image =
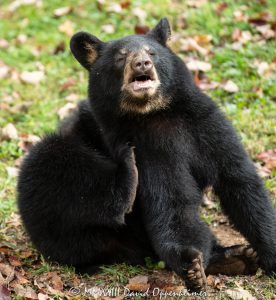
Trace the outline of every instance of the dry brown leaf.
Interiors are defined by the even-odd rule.
[[[19,259],[15,256],[10,256],[8,257],[9,263],[12,265],[10,266],[18,267],[16,266],[20,266],[22,265]]]
[[[225,290],[225,294],[228,295],[231,299],[236,300],[241,300],[239,299],[248,300],[256,300],[256,298],[252,296],[249,292],[239,287],[240,288],[229,289]]]
[[[64,290],[63,289],[63,283],[61,277],[55,272],[53,272],[51,281],[54,289],[60,291]]]
[[[233,16],[236,21],[240,21],[245,22],[249,19],[248,18],[241,10],[236,10],[235,12],[234,10]]]
[[[207,278],[207,285],[215,289],[220,290],[225,287],[225,285],[221,278],[217,276],[209,275]]]
[[[11,283],[10,282],[14,279],[15,275],[15,272],[13,267],[7,264],[1,263],[0,264],[0,272],[2,276],[2,281],[4,278],[5,284]],[[4,282],[0,283],[0,284],[4,284],[2,283]]]
[[[180,50],[187,52],[192,51],[196,51],[201,54],[203,55],[207,55],[209,51],[206,49],[200,46],[195,39],[191,38],[186,38],[188,39],[181,39],[181,46]]]
[[[276,149],[272,149],[261,153],[257,155],[257,158],[265,163],[265,167],[271,170],[275,168],[276,168]]]
[[[64,23],[60,24],[58,28],[60,32],[65,33],[66,35],[71,37],[72,36],[74,32],[74,28],[75,26],[73,22],[69,20],[66,20]]]
[[[72,8],[67,6],[65,7],[61,7],[54,10],[54,15],[55,17],[59,17],[69,14],[72,10]]]
[[[61,53],[65,51],[65,45],[64,41],[62,41],[59,43],[58,44],[55,48],[53,52],[54,55],[55,53],[55,55],[59,53]]]
[[[207,0],[187,0],[187,4],[189,7],[198,8],[199,8],[204,5],[209,1]]]
[[[135,30],[135,34],[145,34],[151,29],[147,26],[143,25],[135,25],[134,32]]]
[[[37,7],[41,7],[42,3],[42,0],[17,0],[13,1],[8,7],[9,11],[13,12],[21,6],[26,5],[34,5],[34,3]]]
[[[36,85],[42,80],[44,79],[45,75],[43,71],[33,71],[31,72],[25,71],[20,74],[20,79],[25,83]]]
[[[23,285],[29,282],[29,280],[20,273],[21,272],[15,271],[15,274],[17,283]]]
[[[241,29],[237,28],[235,28],[232,34],[232,40],[235,42],[240,40],[241,34]]]
[[[10,67],[9,67],[2,62],[0,60],[0,79],[4,79],[5,78],[9,75],[10,69]]]
[[[60,119],[61,120],[67,117],[73,112],[76,110],[77,106],[77,104],[73,103],[67,103],[67,104],[58,110],[58,115]]]
[[[272,29],[271,29],[270,25],[264,25],[260,26],[257,26],[256,29],[260,34],[261,32],[262,37],[267,40],[273,38],[275,38],[276,35],[274,30]]]
[[[16,295],[19,296],[30,299],[38,299],[38,297],[36,293],[30,286],[25,287],[21,286],[23,285],[17,284],[14,288]]]
[[[33,254],[34,253],[30,250],[23,250],[25,251],[21,251],[19,255],[21,259],[22,258],[27,258],[32,256]]]
[[[54,296],[58,296],[64,298],[65,298],[65,294],[62,292],[58,290],[56,290],[50,286],[49,285],[45,285],[47,286],[47,293],[48,293]]]
[[[108,6],[107,11],[109,12],[116,13],[120,13],[122,12],[122,8],[120,4],[116,3],[112,3]]]
[[[147,16],[147,12],[144,10],[138,7],[137,7],[133,9],[132,12],[133,15],[136,16],[141,24],[144,24],[145,20]]]
[[[150,284],[148,282],[148,276],[139,275],[134,277],[130,279],[129,278],[129,283],[125,287],[132,291],[139,291],[143,292],[147,291],[147,290],[150,286]]]
[[[3,300],[11,300],[11,296],[10,292],[7,288],[6,286],[2,285],[0,285],[0,299]]]
[[[53,299],[48,296],[48,295],[40,293],[38,295],[38,300],[46,300]]]
[[[60,92],[63,92],[71,87],[75,86],[77,82],[76,79],[72,78],[70,78],[64,82],[60,88]]]
[[[271,13],[267,12],[260,12],[260,13],[248,19],[249,23],[251,23],[255,25],[260,26],[267,24],[268,22],[273,20],[273,17]]]
[[[6,167],[6,170],[8,174],[8,177],[13,178],[17,177],[19,173],[19,169],[15,167]]]
[[[28,152],[32,146],[33,146],[38,142],[40,141],[40,137],[36,136],[37,135],[27,134],[20,134],[20,136],[19,140],[18,145],[24,152]]]
[[[221,15],[224,10],[228,7],[228,4],[225,2],[221,2],[223,3],[219,3],[216,7],[215,12],[216,10],[217,15]]]
[[[9,42],[8,41],[4,39],[0,39],[0,48],[3,49],[7,49],[9,46]]]
[[[73,93],[68,95],[65,97],[65,99],[66,101],[71,102],[75,102],[79,100],[80,99],[80,95]]]
[[[221,85],[222,89],[223,89],[228,92],[230,93],[234,93],[239,91],[239,88],[238,87],[233,81],[229,80],[227,82]]]
[[[188,69],[192,71],[200,71],[205,72],[211,70],[211,66],[212,67],[210,63],[202,61],[194,60],[192,60],[187,63],[187,65]]]
[[[103,25],[101,28],[102,31],[108,34],[111,34],[115,32],[115,28],[113,24],[105,24],[107,25]]]
[[[16,140],[18,139],[18,135],[16,127],[11,123],[9,123],[4,127],[2,128],[1,135],[1,139],[4,140]]]

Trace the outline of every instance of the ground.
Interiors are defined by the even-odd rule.
[[[55,299],[88,299],[89,288],[99,292],[100,287],[121,287],[120,296],[125,285],[135,291],[157,288],[178,293],[184,289],[181,280],[172,273],[164,270],[163,263],[154,264],[148,259],[146,268],[124,265],[103,267],[100,273],[92,277],[75,275],[72,268],[47,263],[32,247],[22,227],[16,208],[16,177],[22,157],[39,138],[56,127],[57,122],[75,107],[77,101],[86,96],[87,74],[71,56],[68,45],[71,35],[80,30],[88,31],[104,40],[108,40],[134,33],[143,33],[156,24],[159,18],[167,16],[172,24],[173,36],[169,44],[183,59],[192,71],[197,84],[219,104],[239,132],[241,139],[265,181],[273,202],[276,206],[276,171],[275,167],[276,143],[275,135],[276,55],[275,50],[276,8],[273,0],[257,0],[249,2],[244,0],[210,1],[205,0],[169,1],[119,1],[27,0],[2,0],[0,6],[0,129],[0,299],[48,299],[46,295]],[[209,299],[275,299],[276,289],[276,280],[266,277],[260,269],[255,276],[228,277],[224,276],[208,276],[208,291]],[[221,211],[218,201],[208,192],[202,210],[202,216],[225,246],[246,242],[232,227]],[[113,296],[119,291],[113,289]],[[80,294],[73,297],[74,292]]]

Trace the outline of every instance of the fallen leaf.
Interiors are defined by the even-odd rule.
[[[147,15],[146,11],[138,7],[137,7],[133,9],[132,12],[133,15],[136,16],[141,24],[144,24],[145,20],[147,16]]]
[[[15,167],[6,167],[6,172],[7,170],[8,176],[9,178],[13,178],[17,177],[19,173],[19,169]]]
[[[276,35],[274,30],[272,29],[271,29],[270,25],[264,25],[262,26],[257,26],[256,29],[260,34],[261,32],[262,37],[263,37],[267,40],[268,40],[275,37]]]
[[[30,250],[23,250],[25,251],[21,251],[19,255],[21,259],[22,258],[28,258],[32,256],[33,254],[34,253]]]
[[[60,291],[64,290],[63,289],[63,283],[60,276],[55,272],[53,272],[51,281],[54,289]]]
[[[268,22],[273,20],[273,17],[271,13],[267,12],[260,12],[260,13],[254,16],[249,18],[248,21],[248,22],[258,26],[264,25],[268,23]]]
[[[3,49],[7,49],[9,46],[9,42],[8,41],[4,39],[0,39],[0,48]]]
[[[17,45],[20,44],[18,45],[26,43],[27,39],[27,36],[24,34],[19,34],[16,39],[16,43]]]
[[[145,33],[149,32],[150,28],[148,26],[142,25],[135,25],[134,32],[135,30],[135,34],[147,34]]]
[[[221,278],[217,276],[209,275],[207,278],[207,285],[215,289],[220,290],[225,287],[225,285],[224,283],[221,279]]]
[[[39,294],[36,296],[38,296],[38,300],[51,300],[54,298],[52,298],[47,295],[41,293],[37,293]]]
[[[47,293],[52,294],[50,295],[58,296],[64,299],[65,298],[65,294],[62,292],[58,290],[56,290],[50,286],[48,284],[47,287]]]
[[[33,71],[31,72],[25,71],[20,74],[20,79],[25,83],[36,85],[42,80],[43,80],[45,75],[43,71]]]
[[[150,286],[150,284],[148,282],[148,276],[139,275],[134,277],[130,279],[129,278],[129,283],[125,287],[132,291],[138,291],[145,292]]]
[[[225,294],[228,295],[231,299],[236,300],[241,300],[239,299],[248,300],[256,300],[256,298],[252,296],[249,292],[241,288],[235,288],[233,289],[229,289],[225,290]]]
[[[131,1],[124,1],[120,3],[120,4],[122,8],[122,9],[126,9],[129,8],[130,4],[131,6]]]
[[[30,286],[25,287],[21,286],[23,285],[17,284],[14,289],[17,296],[19,296],[30,299],[38,299],[38,297],[36,293]]]
[[[61,53],[65,51],[65,45],[64,41],[61,41],[55,48],[53,52],[53,54],[56,54],[54,55]]]
[[[74,111],[75,111],[75,110],[77,106],[75,103],[67,103],[67,104],[58,110],[58,115],[60,119],[61,120],[67,117]]]
[[[207,0],[188,0],[187,3],[188,6],[191,7],[195,8],[199,8],[204,5],[209,1]]]
[[[9,123],[4,127],[2,128],[1,133],[1,139],[4,140],[16,140],[18,139],[18,135],[16,127],[11,123]]]
[[[0,264],[0,273],[2,276],[2,281],[4,278],[4,282],[1,282],[0,284],[8,284],[14,279],[15,275],[15,273],[14,268],[7,264],[1,263]]]
[[[0,299],[3,300],[11,300],[11,295],[9,291],[6,286],[2,285],[0,285]]]
[[[8,259],[10,264],[15,267],[20,266],[22,265],[19,259],[15,256],[9,256]]]
[[[122,12],[122,8],[120,4],[116,3],[112,3],[108,6],[107,11],[109,12],[116,13],[120,13]]]
[[[192,60],[187,63],[187,65],[188,69],[192,71],[201,71],[205,72],[211,70],[211,64],[207,62],[195,60]]]
[[[237,10],[233,12],[233,16],[236,21],[240,21],[245,22],[249,19],[248,18],[241,10]]]
[[[219,3],[216,7],[215,12],[216,10],[217,15],[221,15],[224,10],[228,7],[228,4],[225,2],[221,2],[223,3]]]
[[[64,23],[60,24],[58,28],[60,32],[65,33],[66,35],[71,37],[73,35],[74,31],[74,23],[72,21],[68,20],[67,19]]]
[[[9,5],[8,10],[12,12],[13,12],[18,8],[21,6],[26,5],[31,5],[35,4],[38,8],[39,7],[42,5],[42,0],[16,0],[14,1]]]
[[[239,91],[239,88],[238,87],[233,81],[229,80],[227,82],[221,85],[222,89],[223,89],[228,92],[230,93],[234,93]]]
[[[207,55],[209,51],[206,49],[200,46],[197,42],[197,41],[192,38],[187,38],[185,39],[181,39],[181,46],[180,50],[187,52],[192,51],[196,51],[202,55]]]
[[[30,134],[20,134],[18,145],[24,152],[28,152],[32,146],[36,145],[35,144],[41,140],[38,136]]]
[[[257,158],[265,163],[265,167],[266,167],[270,170],[276,168],[276,149],[272,149],[261,153],[257,155]]]
[[[105,25],[104,25],[101,27],[102,31],[108,34],[111,34],[115,32],[115,29],[113,24],[107,24]]]
[[[79,100],[80,99],[80,95],[74,93],[67,95],[65,98],[65,100],[71,102],[75,102]]]
[[[60,88],[60,92],[63,92],[71,87],[76,85],[77,82],[76,79],[72,78],[70,78],[64,82]]]
[[[69,14],[72,10],[72,8],[67,6],[65,7],[61,7],[54,10],[54,15],[55,17],[59,17]]]
[[[232,40],[235,41],[239,41],[241,37],[241,29],[237,28],[236,27],[232,33]]]
[[[10,67],[9,67],[0,61],[0,79],[3,79],[7,77],[9,73],[10,69]]]

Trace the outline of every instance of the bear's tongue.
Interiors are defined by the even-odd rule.
[[[133,89],[136,90],[148,88],[152,87],[151,86],[152,81],[149,79],[150,80],[141,81],[135,80],[133,84]]]

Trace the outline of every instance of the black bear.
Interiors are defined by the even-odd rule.
[[[269,275],[276,271],[276,213],[253,164],[246,153],[230,124],[214,102],[197,88],[183,61],[174,54],[166,44],[170,34],[170,27],[167,19],[162,19],[155,28],[145,35],[134,35],[104,43],[94,36],[84,32],[79,32],[73,36],[70,44],[73,55],[89,72],[89,101],[81,102],[77,112],[53,134],[46,137],[31,150],[23,163],[18,184],[18,200],[20,213],[33,243],[46,258],[75,266],[77,271],[90,273],[96,270],[98,265],[124,262],[135,264],[142,264],[146,255],[166,262],[166,266],[182,277],[191,291],[203,288],[206,283],[206,274],[220,273],[231,274],[248,274],[255,271],[258,263]],[[203,191],[207,186],[211,186],[220,199],[222,207],[237,228],[252,246],[236,246],[225,248],[219,245],[209,229],[200,218],[199,212]]]

